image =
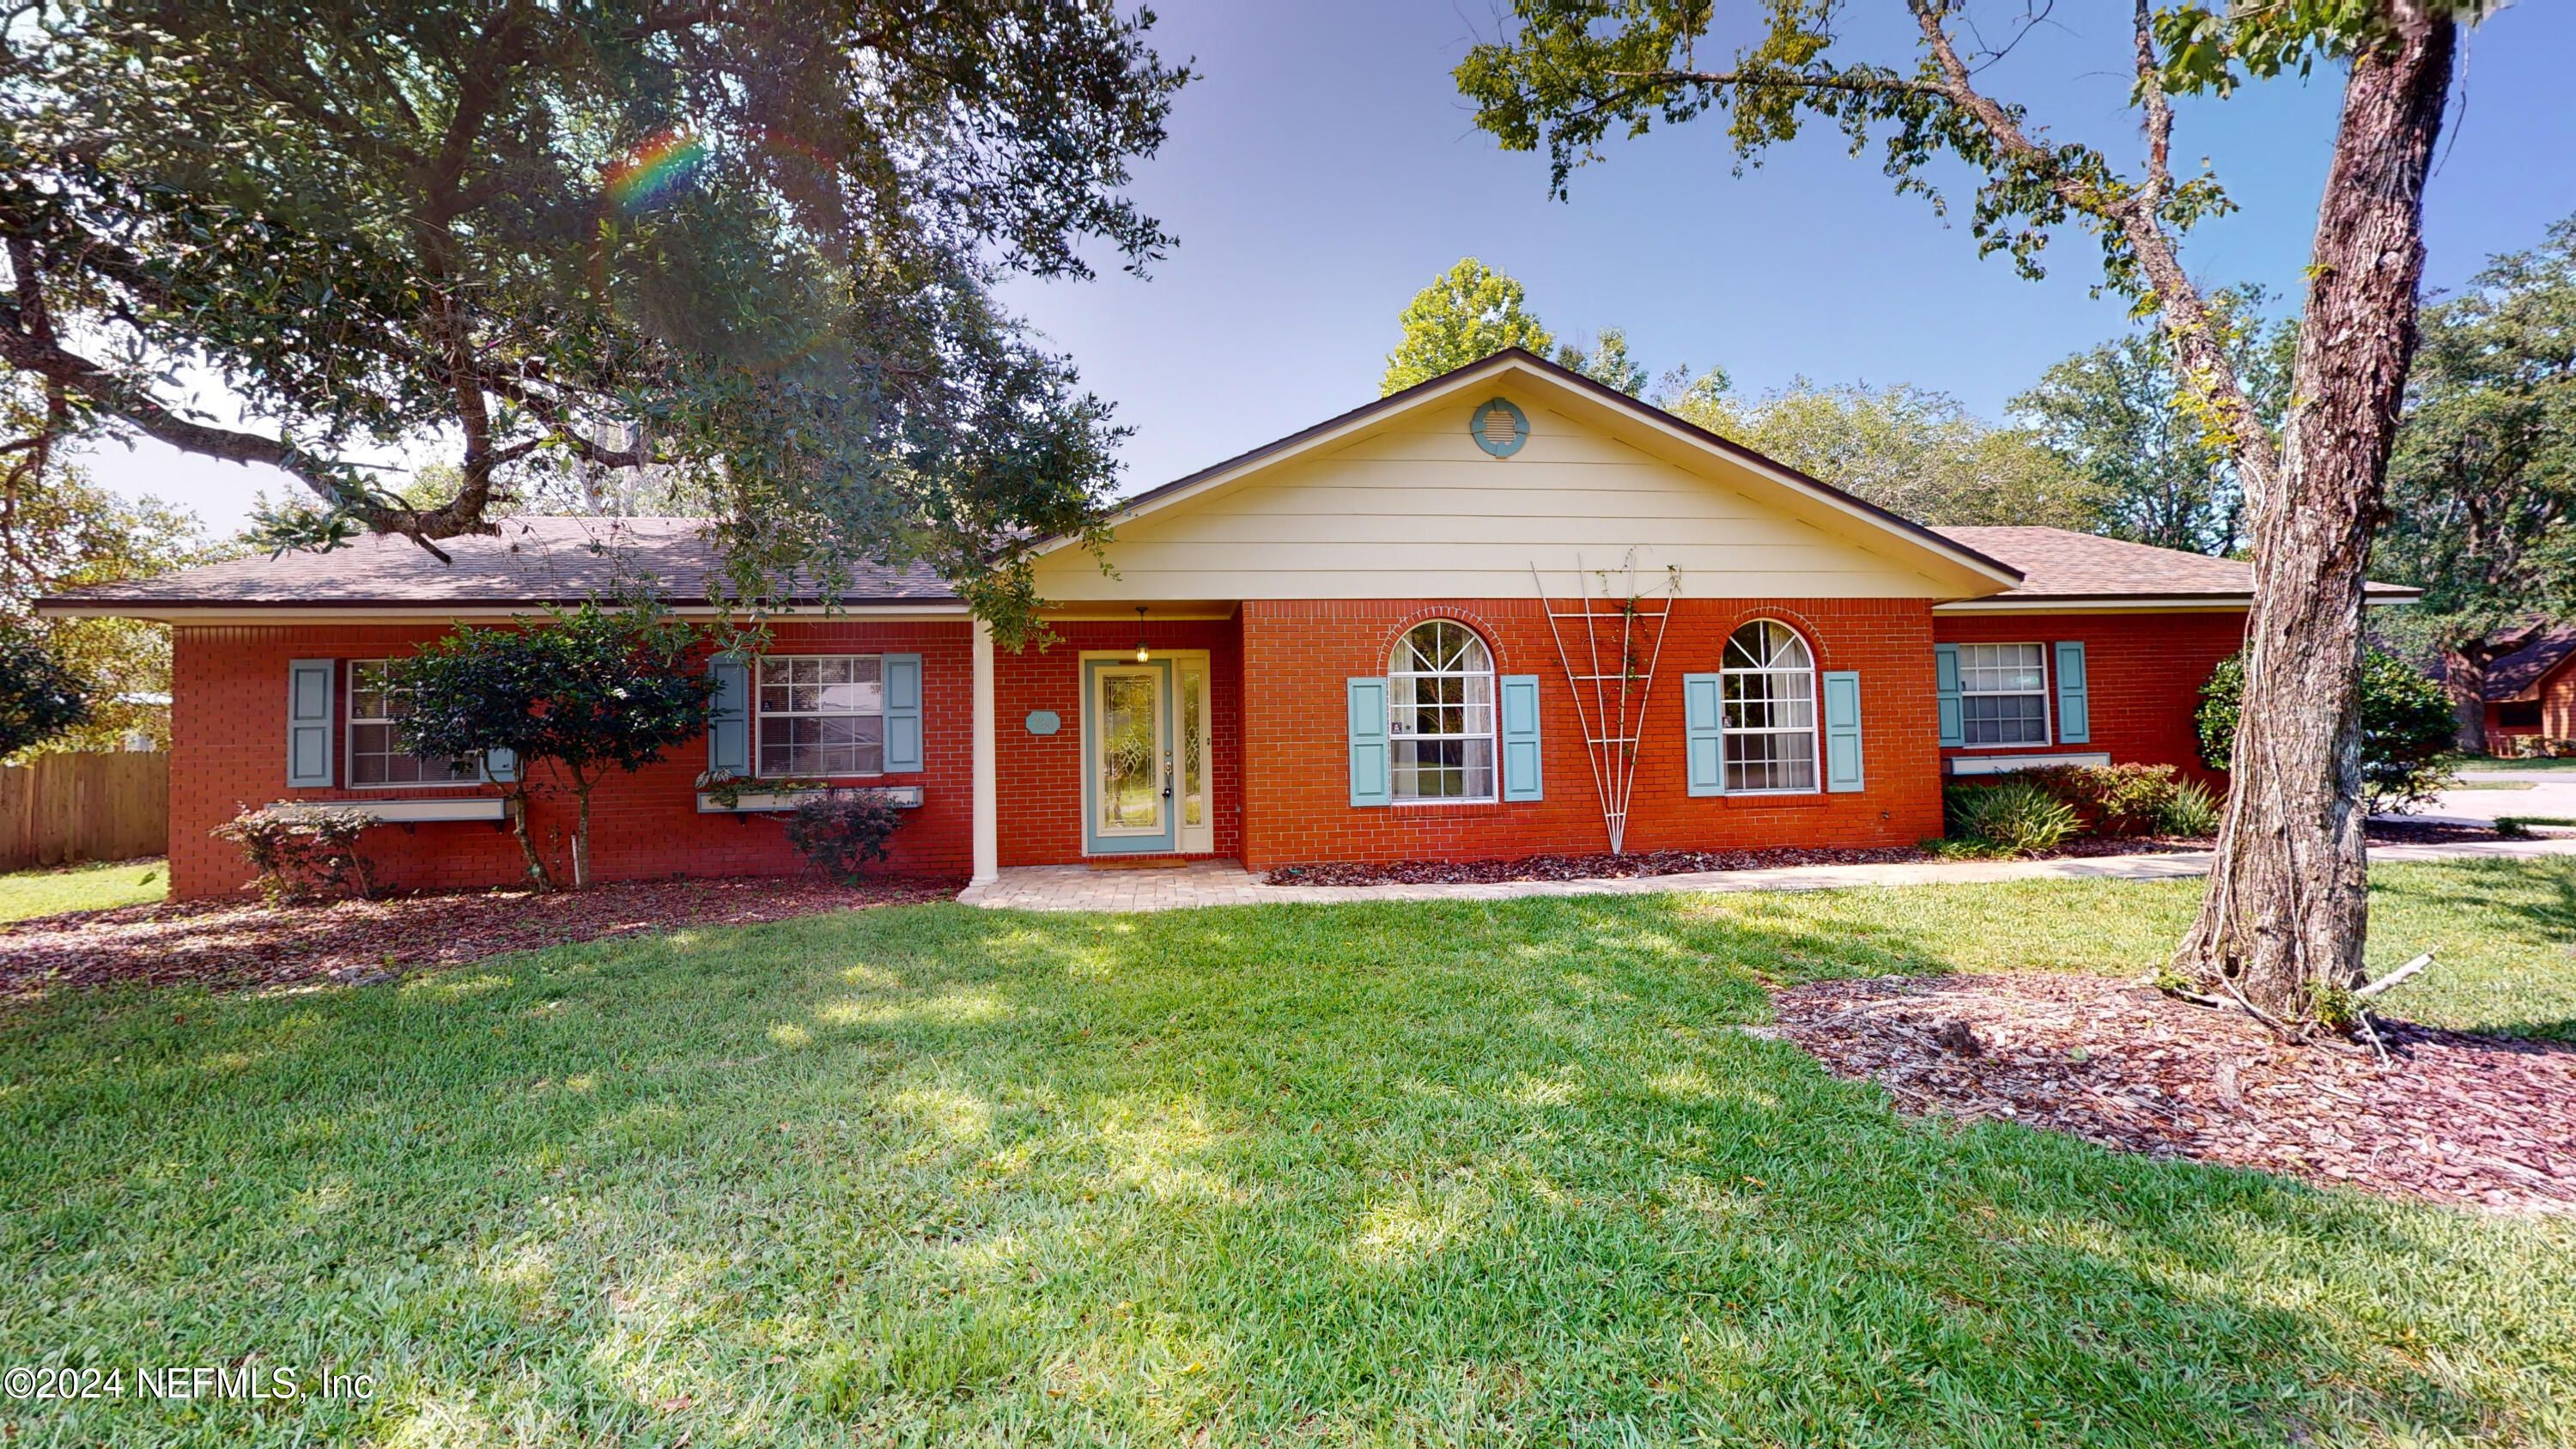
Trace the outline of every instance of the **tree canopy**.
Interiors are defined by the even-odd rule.
[[[1380,395],[1387,396],[1515,345],[1544,356],[1555,339],[1527,308],[1523,284],[1471,257],[1462,260],[1414,296],[1399,318],[1403,338],[1388,357]]]
[[[2553,224],[2540,247],[2492,259],[2464,293],[2426,308],[2404,424],[2388,476],[2388,519],[2380,531],[2374,562],[2390,577],[2426,590],[2409,622],[2437,648],[2454,692],[2459,747],[2484,749],[2484,683],[2489,663],[2532,642],[2543,630],[2576,615],[2576,216]]]
[[[1589,345],[1572,341],[1559,344],[1554,360],[1560,365],[1633,397],[1643,394],[1650,381],[1648,371],[1631,357],[1624,329],[1605,325]]]
[[[56,659],[40,640],[15,627],[0,625],[0,756],[14,755],[40,745],[89,721],[91,706],[85,682]]]
[[[2140,543],[2223,556],[2234,552],[2245,538],[2245,494],[2231,450],[2209,432],[2204,414],[2192,406],[2166,342],[2146,331],[2134,331],[2051,365],[2035,386],[2009,400],[2008,408],[2054,453],[2096,487],[2100,532]],[[2259,313],[2263,292],[2251,287],[2213,293],[2213,314],[2228,334],[2227,347],[2265,425],[2277,430],[2284,406],[2283,388],[2296,338],[2295,323],[2265,324]]]
[[[1986,424],[1946,394],[1914,386],[1822,386],[1803,380],[1753,399],[1737,397],[1723,371],[1703,375],[1661,401],[1674,414],[1907,518],[1936,525],[2037,524],[2088,531],[2098,523],[2100,490],[2054,456],[2031,433]]]
[[[1005,542],[1032,532],[1091,531],[1112,470],[1107,409],[990,298],[998,274],[1087,275],[1089,243],[1140,269],[1171,239],[1122,195],[1131,161],[1159,147],[1172,94],[1186,78],[1145,45],[1151,12],[1031,0],[695,5],[199,0],[135,5],[31,4],[0,35],[0,238],[10,282],[0,301],[0,361],[41,381],[51,430],[152,437],[202,456],[281,467],[313,495],[265,519],[273,543],[322,547],[364,529],[435,541],[480,531],[529,479],[577,466],[663,468],[712,514],[738,590],[757,597],[791,569],[830,589],[857,559],[929,560],[1013,636],[1032,602]],[[393,449],[444,454],[456,471],[444,498],[404,497],[379,481]],[[206,391],[239,401],[238,417],[196,401]]]

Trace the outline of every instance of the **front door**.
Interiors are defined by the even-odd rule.
[[[1171,853],[1176,849],[1175,770],[1172,670],[1168,659],[1141,663],[1095,660],[1085,662],[1086,692],[1085,850],[1090,854]]]

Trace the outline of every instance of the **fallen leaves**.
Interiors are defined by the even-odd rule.
[[[623,934],[701,925],[749,924],[839,910],[950,899],[958,887],[954,881],[890,878],[849,886],[806,875],[606,883],[587,891],[539,895],[523,889],[436,893],[280,908],[249,901],[176,902],[61,915],[0,925],[0,997],[24,997],[67,987],[193,983],[224,989],[263,986],[323,978],[358,984],[387,980],[398,970],[460,964],[496,954]]]
[[[2367,1047],[2336,1042],[2289,1047],[2239,1012],[2192,1006],[2153,990],[2081,975],[2033,974],[1819,981],[1778,993],[1775,1035],[1805,1048],[1838,1077],[1880,1083],[1904,1112],[2006,1120],[2068,1133],[2114,1149],[2264,1170],[2317,1183],[2517,1213],[2576,1212],[2576,1047],[2381,1022],[2394,1059],[2383,1065]],[[1962,1032],[1979,1050],[1961,1054]]]

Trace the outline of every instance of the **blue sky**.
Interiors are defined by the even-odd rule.
[[[1309,0],[1277,5],[1165,0],[1154,43],[1202,74],[1179,97],[1165,151],[1139,168],[1133,194],[1181,240],[1146,281],[1107,269],[1093,282],[1013,283],[1005,293],[1133,428],[1121,488],[1147,488],[1371,399],[1408,297],[1463,255],[1474,255],[1522,280],[1534,310],[1562,336],[1619,324],[1648,369],[1722,364],[1747,391],[1808,378],[1938,387],[1990,417],[2052,361],[2122,330],[2124,304],[2089,296],[2099,251],[2081,232],[2059,237],[2045,282],[2027,283],[2003,259],[1978,260],[1964,225],[1947,225],[1827,134],[1803,138],[1739,179],[1716,122],[1608,145],[1606,162],[1576,172],[1570,203],[1548,200],[1544,156],[1504,153],[1475,128],[1448,75],[1470,44],[1502,28],[1490,10],[1446,0]],[[2549,222],[2576,210],[2576,92],[2564,75],[2576,47],[2576,6],[2522,3],[2473,33],[2427,205],[2431,284],[2457,286],[2493,252],[2531,246]],[[2256,281],[2295,295],[2328,157],[2340,80],[2321,76],[2184,107],[2176,160],[2209,157],[2242,210],[2193,233],[2186,261],[2208,283]],[[2127,5],[2065,3],[1986,77],[2056,135],[2093,141],[2119,162],[2137,154],[2123,58]],[[122,491],[159,493],[229,531],[257,491],[292,487],[278,474],[185,458],[157,446],[95,454],[93,472]],[[1894,0],[1855,0],[1856,38],[1882,58],[1910,65]],[[1966,173],[1942,173],[1964,211]]]

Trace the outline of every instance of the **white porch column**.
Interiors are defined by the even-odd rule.
[[[994,641],[988,624],[978,617],[973,623],[972,864],[971,884],[990,883],[998,879],[998,758],[995,713],[995,662]]]

